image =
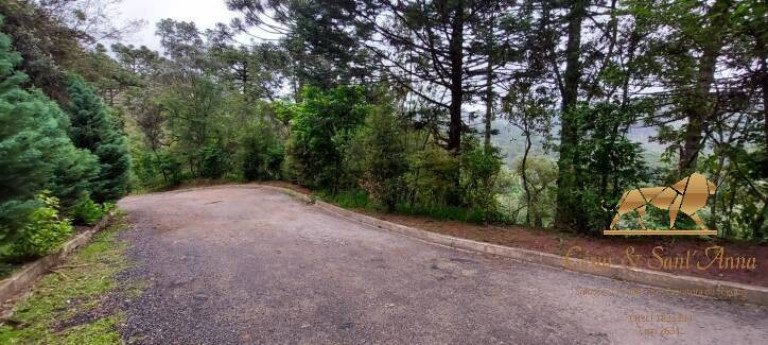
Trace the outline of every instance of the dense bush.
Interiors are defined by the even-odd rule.
[[[290,136],[286,146],[286,171],[291,173],[291,180],[305,186],[336,191],[343,187],[343,153],[340,148],[345,146],[355,129],[363,123],[370,109],[365,99],[364,88],[342,86],[326,91],[312,87],[306,88],[302,94],[303,101],[298,104],[285,106],[281,113],[288,118],[291,128]]]
[[[87,198],[72,208],[69,214],[74,223],[84,225],[94,225],[105,215],[105,209],[100,205],[89,198]]]
[[[461,157],[461,183],[460,192],[462,196],[464,206],[470,209],[481,210],[486,221],[496,219],[498,214],[496,195],[498,194],[496,181],[501,169],[502,161],[497,149],[484,147],[477,142],[474,138],[467,138],[464,151]]]
[[[211,143],[202,148],[199,155],[199,175],[204,178],[217,179],[225,175],[229,169],[229,153],[219,145]]]
[[[276,180],[281,178],[281,170],[284,157],[284,150],[281,143],[276,136],[274,129],[264,122],[261,122],[247,131],[241,141],[240,156],[243,177],[246,181],[263,180]]]
[[[93,181],[97,179],[100,171],[100,166],[98,162],[98,157],[92,154],[87,150],[75,148],[73,145],[66,145],[62,150],[56,160],[56,165],[52,183],[48,188],[52,194],[60,199],[63,209],[68,209],[74,205],[88,198],[91,192],[93,185]]]
[[[585,233],[598,233],[609,226],[614,213],[613,209],[625,190],[640,187],[648,178],[648,170],[642,156],[640,144],[632,142],[625,137],[614,134],[613,129],[625,125],[632,114],[612,103],[601,103],[594,105],[582,105],[565,115],[575,126],[579,141],[563,153],[574,163],[571,167],[572,171],[560,171],[561,181],[565,181],[564,185],[574,186],[568,195],[560,197],[565,205],[577,205],[576,210],[560,207],[557,211],[564,213],[573,212],[567,218],[573,222],[568,226]]]
[[[166,184],[171,186],[180,184],[184,180],[183,168],[183,164],[180,157],[171,152],[164,152],[159,154],[155,157],[155,161],[160,172],[161,171]]]
[[[457,157],[438,146],[428,142],[423,149],[410,151],[406,158],[408,164],[407,171],[404,175],[407,191],[403,194],[407,196],[399,210],[406,213],[417,214],[424,214],[444,219],[451,219],[476,222],[484,222],[502,220],[497,205],[498,186],[497,179],[501,170],[501,160],[497,150],[487,149],[478,144],[476,138],[467,136],[465,140],[463,154]]]
[[[134,153],[133,158],[133,170],[137,176],[138,180],[142,187],[150,190],[170,186],[174,186],[179,184],[184,180],[183,169],[183,163],[180,157],[173,153],[165,150],[155,153],[140,151]]]
[[[370,196],[374,201],[385,207],[386,211],[394,211],[405,190],[405,174],[408,168],[406,160],[407,139],[405,127],[396,116],[391,108],[387,106],[380,106],[373,109],[364,126],[359,129],[350,143],[350,148],[346,150],[347,154],[345,167],[350,175],[359,177],[358,182],[359,186],[368,192]]]
[[[21,258],[43,256],[56,249],[62,244],[71,236],[73,228],[68,219],[64,219],[59,216],[59,202],[57,198],[51,196],[47,193],[42,193],[37,197],[37,201],[41,205],[31,212],[24,228],[16,238],[11,242],[10,249],[10,255],[17,258]]]
[[[456,183],[457,177],[460,173],[460,163],[458,159],[440,147],[428,141],[424,148],[416,150],[408,154],[406,158],[409,167],[405,179],[408,190],[408,198],[407,202],[410,206],[421,205],[427,207],[449,205],[452,200],[458,199],[459,187]]]

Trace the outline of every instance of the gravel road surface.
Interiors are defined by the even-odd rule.
[[[630,289],[645,291],[648,287],[538,265],[454,250],[390,233],[330,214],[275,191],[249,186],[222,186],[202,189],[132,196],[118,203],[134,226],[120,235],[132,244],[129,254],[137,265],[122,275],[146,279],[147,288],[141,297],[123,303],[126,322],[121,331],[126,342],[139,344],[585,344],[765,344],[768,339],[768,312],[765,308],[692,296],[631,294],[621,293]],[[586,289],[617,292],[613,296],[579,294]]]

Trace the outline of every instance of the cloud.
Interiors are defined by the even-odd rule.
[[[201,31],[214,27],[215,24],[220,22],[227,23],[238,14],[227,9],[224,0],[125,0],[118,6],[123,20],[138,19],[145,19],[148,24],[135,34],[125,38],[125,42],[138,46],[144,45],[151,49],[161,51],[160,40],[155,34],[157,22],[165,18],[170,18],[181,21],[193,21]]]

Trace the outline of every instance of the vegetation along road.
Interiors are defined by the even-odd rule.
[[[765,321],[768,315],[764,308],[689,296],[578,296],[578,289],[625,289],[645,287],[614,280],[453,250],[376,229],[335,216],[275,191],[250,187],[227,186],[126,197],[118,205],[135,225],[121,234],[130,244],[127,255],[139,264],[133,273],[149,283],[141,297],[124,304],[125,323],[122,338],[148,344],[512,344],[630,344],[649,343],[704,344],[729,343],[729,339],[740,339],[743,344],[760,344],[768,337]]]

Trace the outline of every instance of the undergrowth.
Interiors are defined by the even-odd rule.
[[[117,309],[115,296],[137,294],[141,284],[129,284],[125,286],[118,286],[115,275],[127,267],[128,263],[124,255],[126,244],[117,239],[116,235],[127,226],[123,218],[118,215],[114,224],[94,236],[91,242],[68,258],[66,262],[41,279],[36,285],[32,293],[16,305],[14,314],[0,326],[0,344],[121,344],[117,327],[123,320],[123,316]]]

